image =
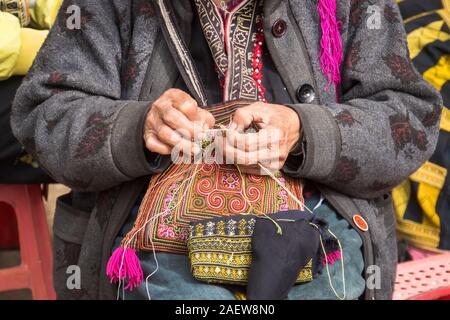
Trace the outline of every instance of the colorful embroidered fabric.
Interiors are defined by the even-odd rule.
[[[170,166],[165,172],[151,178],[147,192],[142,202],[134,228],[125,238],[122,243],[123,247],[149,251],[159,251],[183,254],[187,254],[187,241],[191,222],[217,217],[266,213],[268,214],[291,209],[303,209],[269,176],[242,175],[234,165],[203,164],[178,164]],[[248,103],[238,102],[231,102],[226,104],[214,107],[209,109],[216,118],[216,124],[227,124],[234,110]],[[297,198],[303,201],[303,185],[300,180],[288,178],[279,174],[278,177]]]
[[[189,255],[192,273],[195,279],[211,283],[217,283],[239,285],[246,285],[252,260],[252,237],[256,219],[252,217],[237,217],[226,220],[212,220],[195,223],[190,227],[190,236],[188,241]],[[297,279],[297,283],[303,283],[313,281],[313,263],[312,258],[305,267],[300,272]]]

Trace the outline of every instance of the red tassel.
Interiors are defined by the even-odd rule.
[[[110,279],[111,283],[115,283],[126,280],[127,284],[125,287],[126,290],[132,290],[138,287],[142,284],[144,280],[143,271],[139,260],[134,249],[128,248],[119,247],[114,251],[109,260],[107,266],[107,275]]]
[[[322,264],[325,265],[328,263],[328,264],[333,265],[336,261],[341,260],[342,256],[341,257],[341,253],[338,249],[337,251],[331,252],[327,254],[325,258],[322,259]]]

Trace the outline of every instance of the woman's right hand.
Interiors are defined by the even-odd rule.
[[[189,150],[193,156],[200,151],[200,147],[194,141],[197,135],[214,126],[215,120],[212,114],[206,110],[199,107],[197,103],[190,95],[183,91],[178,89],[170,89],[165,92],[153,103],[147,116],[144,131],[144,138],[147,149],[152,152],[164,155],[170,155],[175,146],[180,150]]]

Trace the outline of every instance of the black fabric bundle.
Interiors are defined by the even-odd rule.
[[[247,287],[247,299],[252,300],[282,300],[286,299],[290,290],[295,284],[298,273],[309,261],[313,260],[313,275],[321,271],[321,259],[323,255],[320,243],[320,236],[325,233],[327,225],[323,220],[315,219],[308,213],[297,211],[279,212],[271,216],[282,229],[282,234],[277,233],[277,228],[273,221],[266,219],[257,219],[252,238],[252,260]],[[325,239],[328,249],[335,246],[332,239]]]

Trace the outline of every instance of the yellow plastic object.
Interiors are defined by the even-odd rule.
[[[48,34],[48,30],[36,30],[28,28],[20,28],[20,24],[18,18],[8,13],[0,12],[0,30],[5,31],[0,33],[0,81],[5,80],[14,75],[25,75],[31,67],[32,63]]]
[[[50,29],[54,23],[60,7],[62,3],[62,0],[36,0],[34,7],[30,9],[30,13],[32,20],[37,27],[41,29]]]
[[[21,41],[21,46],[18,59],[14,71],[14,75],[25,75],[30,68],[37,54],[45,40],[48,34],[48,30],[38,30],[27,28],[23,28],[20,35]]]
[[[19,58],[19,54],[21,45],[20,36],[21,31],[19,19],[13,15],[5,12],[0,12],[0,80],[4,80],[8,78],[13,75],[14,69],[16,65]]]

